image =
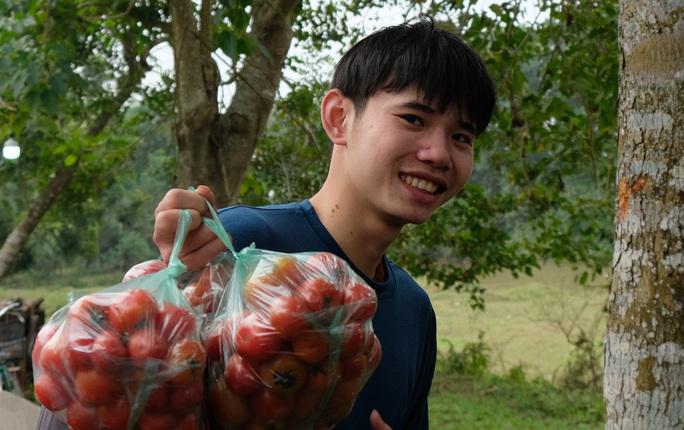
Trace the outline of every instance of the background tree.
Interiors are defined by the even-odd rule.
[[[618,155],[616,233],[613,263],[614,275],[610,297],[610,313],[606,337],[604,394],[607,412],[606,429],[675,429],[684,426],[684,153],[684,64],[681,59],[684,48],[684,32],[681,26],[684,10],[678,2],[621,0],[619,29],[620,43],[619,151]]]

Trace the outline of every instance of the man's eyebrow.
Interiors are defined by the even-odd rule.
[[[411,101],[400,104],[399,107],[412,109],[415,110],[431,114],[435,114],[438,113],[436,109],[426,104],[414,101]],[[476,126],[472,122],[459,120],[457,123],[458,127],[474,135],[477,135],[477,130]]]

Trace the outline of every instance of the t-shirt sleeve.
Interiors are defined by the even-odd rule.
[[[41,407],[39,415],[36,426],[36,430],[68,430],[67,425],[48,409]]]
[[[436,319],[434,310],[430,307],[426,325],[426,334],[423,352],[423,357],[419,375],[418,383],[412,407],[405,424],[404,429],[409,430],[421,430],[429,428],[428,405],[428,398],[434,373],[436,360]]]

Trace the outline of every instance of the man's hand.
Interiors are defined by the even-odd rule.
[[[153,239],[159,250],[164,262],[168,264],[176,233],[181,210],[188,209],[192,216],[189,232],[179,256],[181,260],[191,271],[195,271],[203,267],[215,256],[226,249],[224,245],[202,222],[202,217],[211,215],[204,199],[214,204],[215,198],[212,190],[208,186],[200,185],[195,192],[181,189],[173,189],[168,191],[155,210],[155,223]]]
[[[371,413],[370,417],[370,421],[371,427],[373,430],[392,430],[390,426],[384,422],[379,413],[377,410],[373,410]]]

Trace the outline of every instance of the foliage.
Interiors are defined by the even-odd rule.
[[[484,343],[484,332],[480,331],[478,335],[478,342],[466,343],[461,351],[455,351],[452,343],[447,340],[449,347],[445,354],[441,357],[440,362],[441,370],[447,374],[482,376],[487,371],[491,360],[490,355],[490,348]]]

